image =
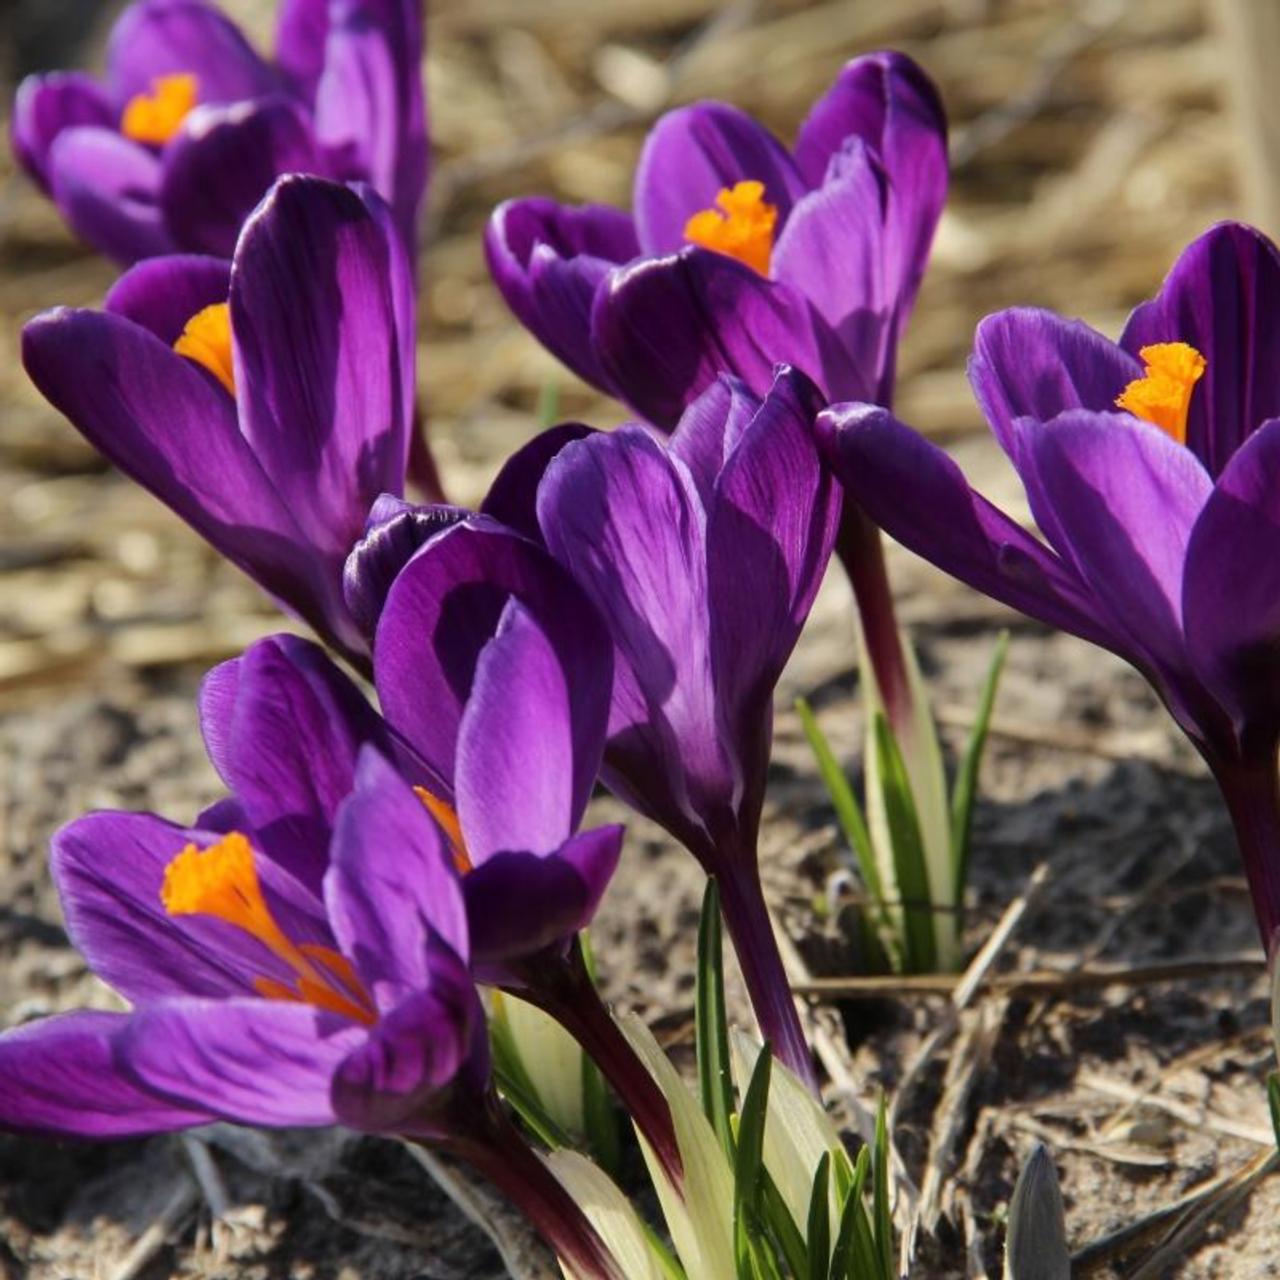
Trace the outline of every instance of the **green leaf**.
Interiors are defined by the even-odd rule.
[[[798,698],[795,705],[806,737],[812,750],[847,843],[854,854],[869,895],[883,912],[885,896],[869,832],[858,801],[846,776],[841,768],[806,699]]]
[[[889,1148],[886,1101],[882,1094],[878,1108],[874,1141],[872,1149],[872,1173],[875,1245],[880,1262],[880,1273],[884,1280],[896,1280],[897,1273],[894,1256],[893,1227],[889,1192],[892,1174]]]
[[[827,1280],[830,1261],[830,1226],[829,1191],[831,1158],[829,1153],[824,1153],[817,1167],[810,1201],[806,1234],[806,1244],[808,1252],[808,1280]],[[803,1273],[797,1272],[797,1280],[802,1280]]]
[[[901,754],[885,716],[877,712],[874,723],[874,742],[898,890],[902,900],[904,950],[908,971],[931,973],[936,967],[936,947],[932,919],[930,889],[921,834],[910,784]]]
[[[785,1260],[790,1273],[797,1280],[802,1280],[808,1273],[808,1254],[805,1239],[795,1221],[784,1197],[770,1173],[766,1164],[763,1173],[762,1185],[764,1205],[763,1212],[766,1227],[777,1251]]]
[[[582,1057],[582,1088],[584,1129],[592,1153],[603,1168],[615,1178],[621,1166],[621,1145],[617,1110],[601,1072],[589,1055],[584,1053]],[[595,984],[596,978],[594,958],[588,934],[584,929],[579,935],[578,942],[588,976]]]
[[[1065,1213],[1054,1162],[1043,1144],[1038,1144],[1021,1171],[1009,1204],[1005,1259],[1003,1272],[1004,1280],[1070,1280],[1071,1264],[1066,1238]]]
[[[763,1165],[763,1144],[772,1059],[768,1043],[759,1056],[738,1117],[734,1180],[735,1255],[740,1280],[748,1280],[759,1273],[762,1265],[758,1257],[760,1232],[761,1176]]]
[[[951,840],[953,857],[954,899],[957,904],[963,903],[970,853],[972,814],[978,778],[999,682],[1009,643],[1009,633],[1006,629],[998,637],[979,702],[977,712],[955,780],[952,796]]]
[[[730,1119],[734,1104],[724,987],[720,900],[715,879],[709,877],[704,897],[698,935],[697,962],[697,979],[695,991],[695,1039],[699,1086],[703,1109],[731,1162],[735,1160],[733,1135]]]
[[[863,1193],[870,1166],[870,1154],[865,1146],[859,1151],[848,1192],[842,1203],[841,1215],[828,1273],[830,1280],[869,1280],[871,1273],[858,1263],[860,1270],[854,1271],[855,1261],[865,1249],[865,1239],[871,1234],[863,1202]],[[875,1261],[873,1247],[871,1257],[873,1265]]]
[[[560,413],[560,387],[558,382],[554,380],[548,380],[542,384],[539,393],[536,415],[541,428],[545,429],[554,425],[559,421]]]
[[[1267,1087],[1270,1112],[1278,1148],[1280,1148],[1280,1073],[1272,1072],[1268,1077]]]
[[[490,1036],[492,1052],[492,1073],[498,1089],[529,1128],[551,1150],[574,1147],[573,1140],[552,1118],[543,1106],[510,1037],[510,1033],[503,1019],[493,1019],[490,1023]]]

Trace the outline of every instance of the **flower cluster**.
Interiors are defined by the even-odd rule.
[[[1046,312],[1014,309],[983,321],[969,371],[981,406],[1024,484],[1043,541],[975,494],[948,456],[892,415],[896,358],[946,194],[946,123],[937,93],[921,69],[899,53],[856,58],[812,109],[790,149],[732,106],[705,102],[666,114],[650,133],[636,171],[633,212],[520,198],[494,211],[485,242],[495,282],[517,317],[570,368],[639,415],[613,431],[553,426],[508,459],[476,512],[405,488],[415,430],[416,221],[427,178],[421,14],[413,0],[282,0],[272,63],[205,0],[138,0],[118,19],[103,80],[61,72],[24,81],[12,115],[16,155],[82,238],[127,268],[97,310],[51,310],[23,330],[22,359],[34,384],[109,460],[164,502],[314,633],[269,637],[206,675],[198,703],[205,744],[228,794],[190,823],[144,813],[94,812],[55,836],[51,864],[72,942],[129,1009],[65,1013],[0,1035],[0,1126],[33,1134],[114,1138],[206,1124],[345,1126],[439,1148],[472,1163],[529,1216],[574,1276],[681,1275],[618,1189],[577,1151],[540,1157],[528,1139],[563,1134],[536,1048],[592,1062],[638,1129],[675,1245],[690,1277],[894,1275],[886,1133],[851,1161],[817,1100],[818,1079],[762,890],[759,857],[776,688],[835,552],[854,585],[868,724],[866,822],[824,739],[806,722],[878,912],[882,959],[899,967],[959,966],[968,815],[995,678],[951,799],[919,669],[894,617],[879,528],[981,590],[1123,656],[1149,678],[1220,784],[1237,830],[1267,951],[1280,944],[1280,390],[1267,361],[1280,353],[1280,254],[1259,232],[1224,224],[1194,243],[1117,342]],[[641,1023],[615,1020],[597,992],[584,937],[624,852],[624,827],[589,820],[597,784],[668,832],[708,874],[698,976],[699,1105]],[[721,911],[768,1051],[727,1033],[718,968]]]

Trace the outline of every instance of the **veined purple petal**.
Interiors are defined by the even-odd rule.
[[[309,102],[313,99],[316,85],[323,70],[325,46],[329,28],[329,0],[280,0],[277,10],[275,40],[275,61],[302,97]]]
[[[363,633],[372,641],[387,594],[400,571],[420,548],[436,535],[472,514],[467,509],[440,504],[416,505],[384,493],[375,502],[366,520],[364,534],[351,550],[344,567],[343,590],[348,609]]]
[[[231,290],[231,314],[243,435],[317,554],[335,558],[335,589],[342,565],[376,496],[402,492],[412,405],[405,402],[399,287],[392,274],[400,261],[382,226],[358,193],[335,184],[295,175],[281,179],[246,227],[237,250]]]
[[[725,372],[736,375],[759,396],[768,392],[776,362],[792,363],[821,381],[829,369],[841,373],[847,364],[839,341],[802,295],[782,284],[765,279],[749,267],[725,255],[693,247],[669,257],[644,259],[613,274],[596,299],[591,325],[600,362],[611,384],[643,417],[668,430],[675,426],[683,410]]]
[[[242,225],[278,177],[289,172],[316,173],[321,169],[303,106],[282,94],[259,100],[195,108],[164,149],[159,201],[170,233],[185,249],[229,258],[233,254]]]
[[[94,126],[112,129],[116,124],[115,114],[102,87],[91,77],[79,72],[53,72],[45,74],[27,76],[19,86],[14,100],[10,125],[14,154],[27,172],[46,192],[50,192],[48,153],[56,137],[64,130],[80,126]]]
[[[759,411],[761,401],[741,380],[729,375],[721,375],[684,412],[668,443],[669,454],[687,467],[694,481],[704,509],[710,507],[718,477],[746,429]]]
[[[1135,310],[1122,336],[1121,345],[1135,355],[1144,344],[1184,341],[1197,349],[1208,361],[1204,376],[1192,393],[1187,425],[1187,444],[1213,475],[1218,475],[1249,434],[1265,421],[1280,415],[1280,381],[1270,374],[1280,361],[1280,313],[1273,301],[1280,293],[1280,256],[1271,241],[1255,229],[1233,222],[1214,226],[1182,252],[1155,298]]]
[[[423,6],[419,0],[331,0],[323,69],[316,87],[314,108],[316,139],[334,177],[370,183],[391,206],[405,252],[412,257],[416,249],[416,223],[427,180],[428,148],[422,76],[423,44]]]
[[[112,129],[85,125],[65,129],[55,137],[47,154],[48,181],[54,201],[75,232],[97,250],[125,266],[143,258],[173,252],[175,247],[158,206],[161,171],[159,158]]]
[[[528,852],[500,852],[465,876],[462,884],[472,935],[473,964],[479,979],[507,985],[524,981],[513,972],[510,962],[532,956],[547,947],[565,942],[591,922],[618,863],[625,832],[621,826],[608,826],[581,832],[544,857]]]
[[[114,26],[107,49],[107,77],[118,111],[136,94],[151,92],[154,80],[167,74],[190,73],[197,77],[200,103],[234,102],[267,95],[282,86],[278,74],[257,55],[236,26],[213,6],[200,0],[141,0],[127,8]]]
[[[121,1065],[140,1085],[184,1107],[200,1106],[210,1114],[236,1123],[279,1127],[332,1125],[336,1118],[329,1092],[336,1068],[365,1037],[365,1028],[304,1004],[256,999],[213,1000],[185,999],[152,1003],[134,1013],[118,1039]]]
[[[340,1065],[333,1079],[332,1100],[335,1115],[342,1123],[359,1130],[415,1136],[430,1136],[435,1130],[434,1117],[456,1091],[478,1095],[489,1080],[487,1031],[483,1012],[470,973],[463,962],[438,941],[431,945],[429,986],[410,995],[394,1009],[386,1013]]]
[[[669,254],[686,245],[685,226],[692,215],[714,206],[719,191],[746,179],[764,183],[764,200],[778,208],[780,224],[785,222],[794,203],[807,188],[786,148],[766,128],[738,109],[720,102],[701,102],[665,114],[648,134],[635,174],[633,205],[640,248],[647,254]]]
[[[887,404],[892,396],[898,326],[899,296],[891,262],[886,215],[888,195],[879,162],[866,145],[854,138],[840,158],[840,166],[823,184],[798,201],[774,249],[772,276],[807,299],[838,337],[844,352],[843,366],[813,370],[813,376],[823,378],[833,397],[856,396],[861,388],[873,388],[876,401]]]
[[[831,89],[814,106],[798,134],[795,149],[796,163],[806,182],[815,188],[831,180],[832,165],[852,135],[860,139],[875,151],[889,179],[889,210],[884,233],[884,262],[887,284],[896,298],[901,333],[920,284],[932,239],[946,196],[948,176],[945,114],[935,87],[917,63],[897,52],[880,52],[852,60],[843,69]]]
[[[609,745],[606,754],[610,786],[624,790],[628,800],[684,838],[697,842],[705,815],[729,807],[735,786],[735,768],[719,735],[710,640],[704,512],[691,476],[643,428],[627,426],[568,445],[548,468],[538,494],[538,515],[548,549],[570,572],[609,623],[617,650]]]
[[[131,1015],[93,1011],[77,1011],[35,1021],[0,1034],[0,1075],[5,1085],[0,1091],[0,1128],[52,1137],[122,1138],[168,1131],[206,1123],[214,1117],[198,1103],[176,1105],[139,1086],[123,1074],[117,1062],[116,1045]]]
[[[243,655],[212,670],[201,688],[200,708],[202,728],[211,759],[238,800],[264,851],[318,896],[329,859],[329,837],[339,806],[352,789],[359,752],[366,742],[390,750],[385,725],[354,684],[317,645],[294,636],[279,635],[256,642]]]
[[[435,934],[463,959],[469,955],[466,913],[458,877],[444,837],[413,790],[373,747],[362,751],[353,790],[338,812],[333,839],[333,861],[324,886],[329,917],[342,952],[352,960],[379,1008],[387,1011],[413,991],[429,986],[428,941]]]
[[[1150,653],[1162,666],[1175,669],[1186,664],[1182,632],[1182,581],[1189,537],[1214,485],[1196,457],[1159,429],[1120,412],[1104,414],[1075,409],[1041,425],[1027,437],[1028,463],[1035,467],[1040,488],[1066,544],[1057,549],[1074,564],[1108,612],[1115,629],[1126,634],[1137,653]]]
[[[430,541],[400,573],[386,599],[375,641],[375,680],[385,716],[436,773],[452,787],[460,719],[473,685],[479,654],[495,633],[509,598],[514,596],[532,613],[555,647],[566,670],[590,669],[601,646],[608,646],[603,625],[577,585],[542,548],[479,515],[450,528]],[[590,694],[574,682],[569,693],[575,704]]]
[[[849,497],[892,537],[940,568],[988,595],[1036,618],[1110,649],[1120,646],[1085,584],[1051,551],[970,487],[956,463],[942,450],[894,418],[886,409],[869,405],[837,405],[820,415],[816,423],[823,450]]]
[[[599,769],[608,725],[612,677],[612,646],[602,634],[596,652],[575,651],[576,665],[570,667],[549,636],[524,606],[514,599],[507,604],[495,634],[481,652],[459,729],[455,783],[458,813],[469,856],[479,866],[494,854],[514,850],[546,855],[560,846],[580,823]]]
[[[99,812],[75,820],[56,833],[52,843],[52,869],[71,939],[97,975],[133,1003],[175,996],[223,997],[251,993],[254,979],[267,974],[270,958],[256,943],[223,922],[200,916],[170,917],[160,899],[166,866],[191,842],[203,847],[217,837],[178,826],[151,814]]]
[[[540,543],[542,538],[536,512],[536,494],[543,474],[552,460],[566,444],[593,434],[595,429],[578,423],[563,423],[540,432],[508,458],[493,481],[480,507],[480,513],[490,517],[532,541]]]
[[[108,292],[104,300],[104,310],[124,317],[148,330],[168,347],[175,343],[192,317],[207,307],[227,300],[230,286],[231,263],[225,259],[198,255],[171,255],[143,260],[121,276]]]
[[[710,634],[717,695],[727,740],[736,743],[742,758],[749,805],[758,816],[768,759],[773,689],[801,631],[830,559],[840,518],[841,494],[828,469],[821,463],[814,436],[814,418],[826,406],[813,383],[792,369],[783,369],[718,478],[707,522],[707,543]]]
[[[1129,382],[1142,376],[1142,366],[1134,357],[1083,322],[1063,318],[1050,311],[1034,308],[1012,308],[986,317],[978,326],[967,372],[976,397],[1002,448],[1017,466],[1019,462],[1017,419],[1027,417],[1042,423],[1064,411],[1080,408],[1108,413]]]
[[[507,201],[494,210],[485,231],[485,250],[492,278],[515,315],[559,360],[591,384],[608,391],[608,382],[592,349],[590,331],[591,311],[596,292],[614,267],[629,261],[640,253],[632,217],[620,210],[601,205],[570,207],[542,197]]]
[[[1197,672],[1228,711],[1241,738],[1257,733],[1273,737],[1280,726],[1280,672],[1277,668],[1280,627],[1280,495],[1280,419],[1264,423],[1247,438],[1225,466],[1191,534],[1187,549],[1182,602],[1187,643]]]

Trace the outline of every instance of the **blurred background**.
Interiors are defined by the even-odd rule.
[[[624,415],[561,369],[508,315],[485,270],[480,233],[493,204],[512,195],[546,193],[570,201],[629,204],[631,172],[647,126],[665,109],[702,97],[729,98],[787,138],[848,57],[885,46],[911,53],[938,83],[951,120],[952,192],[900,362],[899,415],[951,446],[984,490],[1025,518],[1023,498],[981,424],[963,373],[974,324],[986,313],[1011,304],[1046,305],[1116,334],[1129,308],[1152,293],[1180,248],[1213,221],[1254,211],[1268,225],[1267,131],[1254,120],[1246,10],[1272,21],[1280,5],[1239,0],[893,0],[431,0],[427,76],[435,157],[422,270],[419,383],[446,488],[457,502],[474,502],[507,453],[535,433],[544,406],[605,427]],[[12,161],[6,129],[0,139],[0,1005],[6,1024],[76,1003],[108,1000],[67,947],[44,863],[49,831],[84,809],[105,804],[191,814],[218,790],[198,740],[191,694],[206,668],[283,624],[271,604],[148,495],[110,470],[28,384],[17,357],[21,324],[46,306],[98,305],[115,272],[80,246]],[[1024,626],[1016,633],[986,788],[1005,808],[979,814],[977,892],[996,914],[1023,882],[1034,852],[1052,844],[1066,862],[1072,832],[1121,823],[1137,864],[1204,838],[1221,854],[1203,872],[1228,886],[1232,914],[1213,936],[1245,948],[1256,945],[1226,832],[1210,792],[1182,778],[1196,768],[1137,677],[1085,646]],[[694,868],[638,823],[644,893],[606,912],[602,953],[616,996],[677,1020],[689,996],[670,938],[697,916]],[[901,554],[894,558],[905,617],[919,630],[945,725],[963,728],[996,629],[1011,617]],[[21,75],[58,66],[100,67],[103,40],[119,6],[87,0],[0,0],[0,118]],[[789,828],[774,885],[793,935],[814,933],[808,902],[820,888],[834,837],[793,719],[781,717],[774,796],[781,807],[821,812]],[[822,703],[834,742],[851,759],[858,743],[846,588],[838,581],[818,608],[789,687],[829,689]],[[1218,1148],[1181,1147],[1166,1176],[1140,1185],[1083,1156],[1066,1185],[1079,1239],[1175,1194]],[[1206,1022],[1234,1046],[1238,1011],[1265,1047],[1265,998],[1229,984],[1142,1025],[1169,1028],[1170,1041],[1125,1068],[1131,1079],[1202,1044]],[[1098,910],[1084,925],[1037,941],[1065,949],[1114,942],[1116,903],[1140,878],[1113,885],[1114,847],[1098,837],[1079,853],[1077,893]],[[66,1196],[27,1213],[12,1198],[38,1174],[75,1186],[79,1168],[50,1172],[41,1148],[16,1148],[0,1209],[27,1232],[53,1229]],[[970,1170],[979,1208],[996,1216],[1017,1160],[989,1145],[996,1122],[983,1110]],[[1123,1057],[1129,1022],[1098,1022],[1096,1013],[1052,1036],[1057,1052]],[[865,1079],[893,1081],[888,1063],[926,1023],[908,1012],[862,1056]],[[262,0],[224,0],[223,6],[267,48],[274,6]],[[1175,953],[1186,926],[1173,917],[1147,933]],[[1137,756],[1174,771],[1177,782],[1114,763]],[[1044,1086],[1044,1062],[1022,1045],[1033,1094]],[[1223,1269],[1216,1253],[1186,1275],[1273,1274]],[[1276,1195],[1255,1218],[1274,1232]],[[414,1275],[391,1265],[355,1275]],[[1252,1075],[1235,1092],[1258,1101]]]

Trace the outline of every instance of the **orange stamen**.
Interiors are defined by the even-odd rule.
[[[474,866],[468,853],[457,813],[454,807],[424,787],[416,786],[412,789],[445,833],[452,847],[455,866],[461,874],[466,874],[473,870]]]
[[[347,958],[329,948],[312,944],[295,944],[277,924],[262,893],[251,847],[245,835],[234,831],[203,850],[189,843],[166,867],[160,898],[170,916],[205,915],[220,919],[248,933],[297,974],[296,988],[274,978],[262,977],[254,979],[254,990],[264,998],[305,1002],[370,1026],[377,1020],[372,1002]]]
[[[684,229],[685,238],[692,243],[736,258],[763,275],[768,275],[778,208],[764,201],[764,183],[754,180],[740,181],[731,188],[722,188],[715,199],[716,208],[701,210],[688,220]]]
[[[167,142],[178,130],[185,118],[196,105],[198,90],[198,77],[189,73],[175,73],[160,76],[152,80],[150,93],[139,93],[128,101],[122,114],[120,128],[125,136],[140,143],[159,146]]]
[[[1117,406],[1159,427],[1180,444],[1186,444],[1188,414],[1193,388],[1203,375],[1207,365],[1205,358],[1194,348],[1182,341],[1151,345],[1141,348],[1139,354],[1144,363],[1144,376],[1129,383],[1115,402]]]
[[[231,395],[236,395],[232,351],[232,335],[228,303],[215,303],[194,314],[188,321],[174,345],[175,352],[201,365],[216,377]]]

